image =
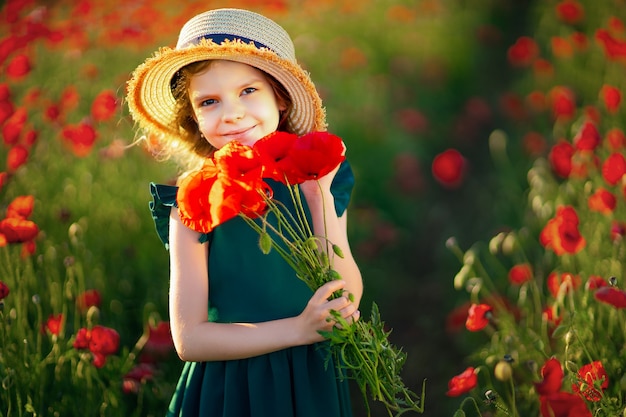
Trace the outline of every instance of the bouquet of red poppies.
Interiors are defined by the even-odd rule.
[[[193,172],[181,181],[177,196],[180,218],[187,227],[202,233],[209,233],[217,226],[239,215],[259,234],[259,246],[264,253],[276,250],[313,292],[328,281],[341,278],[333,268],[331,254],[342,256],[342,250],[323,236],[314,235],[305,210],[298,185],[305,181],[316,180],[333,171],[344,159],[344,147],[341,138],[326,132],[314,132],[301,136],[284,132],[275,132],[258,141],[252,148],[233,141],[217,151],[201,170]],[[407,411],[423,412],[424,385],[421,397],[409,390],[399,376],[407,355],[390,343],[375,303],[372,309],[371,319],[349,323],[339,316],[335,317],[338,323],[332,331],[324,334],[330,340],[332,354],[337,357],[337,366],[347,371],[349,377],[356,381],[363,395],[383,403],[390,415],[399,415]],[[288,188],[295,210],[290,210],[280,202],[272,198],[272,189],[264,179],[269,178],[279,182]],[[270,213],[278,220],[272,224],[267,220]]]

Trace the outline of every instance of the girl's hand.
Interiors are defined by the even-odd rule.
[[[345,282],[341,280],[336,280],[325,284],[316,291],[311,298],[302,313],[298,316],[299,328],[302,333],[303,344],[310,344],[316,342],[323,341],[324,337],[320,335],[319,331],[331,331],[336,322],[331,311],[336,311],[342,317],[349,322],[358,320],[361,315],[355,304],[350,301],[347,293],[343,296],[329,300],[333,293],[344,288]]]

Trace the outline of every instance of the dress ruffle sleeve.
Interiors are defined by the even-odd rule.
[[[150,185],[150,193],[153,199],[149,204],[149,208],[156,227],[157,234],[167,249],[169,249],[169,226],[170,212],[172,207],[177,207],[176,199],[178,187],[170,185],[152,183]],[[338,216],[342,216],[349,204],[354,183],[354,174],[348,162],[344,161],[341,165],[331,185],[331,193],[333,194],[335,202],[335,209]],[[199,239],[200,243],[208,242],[211,234],[202,234]]]

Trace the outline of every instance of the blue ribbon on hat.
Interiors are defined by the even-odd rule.
[[[248,44],[252,42],[258,49],[264,48],[272,50],[267,46],[259,42],[241,36],[229,34],[207,34],[192,41],[187,43],[185,46],[194,45],[199,44],[201,40],[206,39],[211,39],[214,43],[219,44],[227,40],[232,41],[239,40],[243,42]]]

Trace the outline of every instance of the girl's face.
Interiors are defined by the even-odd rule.
[[[285,109],[284,104],[278,102],[271,85],[261,71],[246,64],[223,60],[217,60],[212,62],[208,69],[191,77],[189,85],[189,95],[195,118],[198,124],[200,131],[209,143],[218,149],[231,141],[236,140],[244,145],[251,146],[260,139],[276,130],[279,122],[279,112]]]

